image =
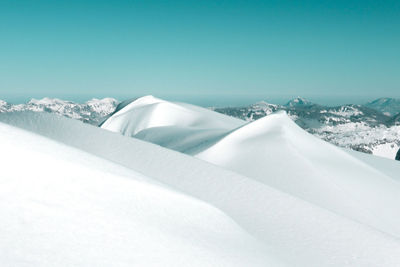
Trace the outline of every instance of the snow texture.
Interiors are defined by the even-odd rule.
[[[180,103],[170,103],[150,96],[129,103],[118,110],[100,128],[49,113],[19,112],[0,114],[0,135],[2,167],[0,201],[0,258],[3,266],[268,266],[400,266],[399,217],[399,176],[400,166],[397,162],[335,147],[308,134],[291,121],[285,113],[275,113],[255,122],[247,123],[202,108]],[[164,148],[169,146],[181,148],[186,154]],[[143,132],[147,132],[145,140],[155,144],[136,139]],[[173,139],[174,133],[183,138]]]

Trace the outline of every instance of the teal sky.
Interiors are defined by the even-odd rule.
[[[263,99],[286,99],[298,95],[325,102],[334,101],[367,100],[382,96],[400,97],[400,1],[341,0],[333,1],[199,1],[127,1],[83,1],[0,0],[0,99],[12,101],[45,96],[79,100],[95,97],[111,96],[121,99],[148,94],[191,102],[212,101],[252,102]]]

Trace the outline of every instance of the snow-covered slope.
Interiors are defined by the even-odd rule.
[[[242,122],[225,125],[215,132],[215,124],[200,123],[196,124],[192,122],[204,117],[197,113],[193,115],[179,105],[163,101],[164,105],[161,114],[155,114],[152,109],[154,102],[159,103],[160,100],[148,96],[133,102],[119,111],[126,117],[119,116],[118,112],[109,118],[101,127],[118,132],[191,154],[199,158],[255,179],[263,183],[337,213],[374,227],[400,238],[400,210],[396,203],[400,203],[400,183],[382,172],[378,167],[372,168],[346,152],[312,136],[298,126],[282,111],[246,124]],[[207,119],[212,122],[224,120],[220,114],[207,112]],[[189,137],[192,149],[178,149],[186,146]],[[395,164],[394,168],[400,171],[400,166]],[[201,127],[192,127],[188,130],[191,125],[201,125]],[[232,119],[226,116],[227,121]]]
[[[187,153],[199,150],[199,145],[204,146],[211,142],[217,137],[233,128],[239,127],[245,123],[244,121],[230,117],[225,116],[203,108],[183,103],[176,103],[165,101],[151,96],[147,96],[135,100],[129,103],[123,103],[122,108],[117,108],[113,115],[103,123],[101,127],[108,130],[121,133],[126,136],[137,137],[170,148]]]
[[[253,266],[281,266],[264,245],[241,228],[230,218],[209,204],[175,191],[140,174],[86,153],[1,123],[0,124],[1,167],[0,184],[0,258],[1,266]]]
[[[212,146],[201,152],[196,157],[230,169],[279,189],[345,216],[367,224],[400,238],[400,210],[396,203],[400,203],[400,176],[389,176],[383,173],[379,167],[372,168],[357,158],[330,144],[316,138],[304,131],[288,118],[285,112],[280,112],[255,121],[233,131]],[[400,172],[400,165],[396,164],[392,166]]]
[[[398,266],[400,262],[400,244],[399,239],[374,228],[345,217],[294,196],[284,193],[254,179],[227,170],[192,157],[132,138],[127,137],[72,120],[45,113],[22,113],[1,114],[0,120],[26,129],[109,160],[166,184],[173,188],[199,199],[219,209],[237,223],[240,227],[263,243],[266,249],[266,255],[273,255],[292,266]],[[269,263],[273,258],[267,257],[265,266],[275,266]],[[182,259],[178,249],[174,259]],[[394,168],[390,161],[385,167]],[[250,262],[241,266],[255,266]],[[203,266],[212,266],[217,264],[203,264]],[[197,262],[202,259],[196,256]],[[119,205],[114,203],[109,207]],[[162,217],[155,219],[163,221]]]
[[[370,105],[357,105],[349,104],[333,107],[314,104],[302,98],[297,98],[284,105],[276,105],[263,102],[248,106],[242,107],[212,108],[215,111],[248,121],[253,121],[269,115],[274,112],[282,110],[286,111],[290,118],[306,131],[316,136],[337,146],[392,159],[396,158],[393,151],[400,148],[399,115],[391,117],[389,113],[384,113]]]

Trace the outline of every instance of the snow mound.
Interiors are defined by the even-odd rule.
[[[142,130],[154,127],[159,127],[172,126],[185,127],[197,129],[207,129],[211,128],[222,129],[228,129],[243,124],[243,121],[210,111],[210,110],[188,104],[168,102],[151,96],[145,96],[133,101],[125,106],[121,109],[117,109],[115,113],[106,121],[102,124],[102,128],[121,133],[125,135],[131,136],[136,134]]]
[[[166,101],[150,96],[146,96],[127,103],[123,103],[112,116],[107,119],[101,126],[102,128],[128,136],[135,137],[145,140],[183,152],[187,152],[199,149],[199,144],[207,145],[212,140],[226,131],[246,123],[241,120],[230,117],[202,108],[188,104],[171,102]]]
[[[378,167],[372,167],[356,157],[307,133],[297,125],[282,111],[249,123],[242,121],[232,123],[231,118],[199,108],[194,113],[187,109],[183,109],[181,104],[172,103],[152,97],[143,97],[124,107],[103,124],[103,128],[112,130],[182,152],[193,155],[201,159],[236,172],[327,209],[378,229],[400,238],[400,211],[396,203],[400,203],[400,184],[393,177],[386,174]],[[216,129],[217,124],[222,125],[221,119],[229,122]],[[400,173],[400,166],[394,165],[393,167]],[[153,108],[161,102],[163,107]]]
[[[400,186],[399,181],[384,173],[379,168],[368,165],[362,161],[346,152],[307,133],[298,126],[282,111],[248,124],[233,131],[212,146],[196,155],[199,158],[235,171],[320,206],[376,228],[400,238],[400,211],[396,203],[400,203]],[[395,166],[397,170],[400,174],[400,166]]]
[[[120,135],[73,120],[44,113],[22,113],[0,114],[0,120],[42,135],[67,145],[111,161],[132,171],[144,175],[217,208],[234,221],[245,231],[264,244],[265,255],[272,255],[292,266],[400,266],[400,244],[399,239],[374,228],[333,212],[289,194],[277,190],[267,184],[206,162],[156,145]],[[114,180],[105,186],[97,186],[96,174],[89,174],[83,179],[93,179],[88,188],[100,188],[102,193],[102,202],[96,203],[95,214],[104,202],[110,211],[116,209],[116,213],[129,202],[129,208],[142,207],[132,204],[132,188],[124,185],[119,188],[123,194],[116,194],[116,200],[109,203],[115,195],[110,193]],[[222,243],[207,243],[210,250],[215,250],[216,258],[228,261],[230,256],[221,252],[225,248],[235,254],[232,259],[238,266],[255,266],[258,260],[264,261],[264,266],[276,266],[272,258],[259,258],[257,253],[251,262],[244,263],[236,258],[243,256],[248,257],[247,250],[241,251],[240,243],[248,239],[244,237],[232,240],[220,239]],[[175,266],[188,264],[178,244],[172,244],[171,249],[176,249],[173,257],[169,253],[169,241],[164,243],[167,252],[159,254],[152,249],[148,251],[151,245],[138,249],[152,259],[157,258],[165,265]],[[156,223],[169,225],[173,224],[175,216],[184,224],[186,220],[185,215],[186,211],[191,215],[200,210],[199,217],[201,224],[208,224],[201,209],[189,211],[184,207],[181,214],[173,214],[172,218],[168,218],[169,206],[162,209],[157,208],[158,200],[165,201],[154,194],[155,213],[153,218]],[[193,253],[188,253],[192,260],[188,265],[221,266],[220,262],[205,262],[207,257],[197,256],[194,262]],[[47,247],[45,243],[39,243],[37,251],[34,247],[22,250],[22,254],[28,254],[36,251],[40,256],[46,249],[58,247],[52,244]],[[172,240],[186,246],[184,242],[191,237],[184,227],[176,232],[182,240]],[[96,250],[90,250],[90,245],[84,248],[83,258],[92,259],[98,255]],[[119,242],[105,244],[107,253],[119,253]],[[3,245],[7,246],[12,242],[17,242],[21,229],[17,229],[14,235],[8,237]],[[57,146],[49,149],[55,154],[54,158],[60,155],[69,155]],[[258,246],[251,240],[244,245],[256,254]],[[80,213],[70,215],[71,224],[75,224],[79,219]],[[93,196],[93,190],[78,195],[85,199]],[[103,221],[107,221],[108,216],[98,218],[99,227],[103,227]],[[97,168],[107,168],[105,161],[96,163]],[[130,220],[126,220],[128,231],[134,231]],[[86,244],[86,234],[81,240],[77,234],[74,240],[81,241]],[[72,192],[58,191],[67,199]],[[125,257],[137,255],[130,248]],[[40,166],[40,172],[46,171],[44,160]],[[116,231],[120,228],[120,223],[114,228],[111,222],[108,226]],[[135,233],[142,237],[147,233],[147,228],[141,229],[144,233]],[[56,178],[64,167],[51,174]],[[83,157],[78,155],[71,155],[75,161]],[[181,204],[175,201],[176,207],[173,211],[180,209]],[[225,246],[240,246],[236,251]],[[134,242],[135,238],[124,239],[127,243]],[[16,143],[25,138],[18,138],[13,134]],[[104,241],[102,236],[97,238],[98,244]],[[392,168],[391,164],[385,161],[385,167]],[[139,193],[147,189],[141,187],[136,191]],[[127,228],[122,228],[120,236],[124,236],[124,232]],[[54,229],[54,234],[62,234],[65,227],[59,233]],[[35,219],[29,218],[26,222],[30,223]],[[55,214],[60,207],[54,206]],[[211,238],[216,233],[209,231]],[[65,244],[60,238],[58,244]],[[70,188],[61,183],[60,187]],[[215,226],[211,219],[211,229]],[[88,265],[96,265],[96,260]],[[76,224],[78,230],[83,226]],[[115,254],[118,261],[120,254]],[[150,233],[148,239],[153,240]],[[119,184],[120,177],[115,182]],[[115,236],[114,231],[109,236]],[[13,259],[19,259],[17,254]],[[85,166],[87,161],[82,161]],[[154,246],[158,248],[157,242]]]
[[[2,266],[99,266],[268,266],[283,266],[273,257],[269,256],[267,248],[241,228],[230,218],[209,204],[175,191],[136,172],[83,152],[30,133],[0,123],[1,168],[0,211],[0,260]]]

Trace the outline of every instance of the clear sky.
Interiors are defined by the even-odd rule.
[[[366,100],[381,96],[400,97],[400,1],[371,0],[321,1],[235,1],[190,1],[130,1],[108,0],[84,1],[0,0],[0,98],[11,101],[24,98],[48,96],[75,99],[110,96],[120,99],[148,94],[169,98],[219,101],[223,99],[233,99],[237,101],[269,99],[286,99],[298,95],[314,99]]]

